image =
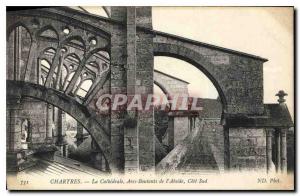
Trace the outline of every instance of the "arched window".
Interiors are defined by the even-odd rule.
[[[93,83],[92,80],[87,80],[83,81],[79,88],[78,89],[78,90],[76,94],[77,95],[81,97],[85,97],[86,95]]]
[[[45,79],[46,79],[49,72],[51,66],[49,62],[47,60],[43,59],[41,60],[40,61],[40,84],[43,85],[44,85],[45,81]]]
[[[66,66],[67,65],[64,65],[62,66],[61,79],[60,83],[62,91],[64,87],[64,85],[65,83],[68,78],[67,78],[69,74],[68,70]]]
[[[22,80],[25,75],[28,59],[32,41],[31,36],[29,32],[25,27],[21,26],[16,26],[9,35],[7,42],[7,59],[10,59],[7,63],[7,78],[13,80]]]
[[[50,26],[46,26],[48,27],[44,27],[44,28],[39,35],[42,38],[47,39],[51,39],[58,40],[58,34],[54,28]]]

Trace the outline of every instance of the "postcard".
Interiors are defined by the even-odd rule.
[[[63,7],[7,7],[6,20],[6,177],[8,190],[294,190],[295,153],[294,110],[294,7],[174,7],[67,6]]]

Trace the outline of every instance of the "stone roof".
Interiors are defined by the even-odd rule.
[[[20,172],[22,174],[42,176],[47,176],[52,175],[57,176],[61,176],[65,175],[66,176],[70,175],[87,176],[91,177],[100,176],[104,174],[105,173],[93,168],[75,160],[70,159],[68,158],[55,155],[53,160],[49,160],[41,158],[35,158],[34,163],[32,166],[25,169]]]
[[[171,75],[165,73],[157,70],[155,68],[154,73],[159,73],[170,78],[174,79],[178,81],[180,81],[184,83],[188,84],[190,83],[186,81]]]
[[[290,114],[286,105],[287,104],[264,104],[264,114],[260,116],[256,116],[228,115],[227,121],[226,124],[231,127],[237,127],[241,126],[246,127],[252,127],[273,128],[289,128],[294,126],[294,124]]]
[[[175,171],[184,172],[199,172],[203,173],[204,172],[218,172],[219,168],[214,156],[214,153],[208,140],[206,136],[204,136],[203,131],[197,128],[193,133],[188,135],[183,141],[181,141],[156,165],[156,171],[163,174],[169,173],[173,173]]]

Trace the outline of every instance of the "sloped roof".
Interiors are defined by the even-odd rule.
[[[188,84],[190,83],[182,79],[176,77],[168,74],[155,69],[154,72],[155,73],[159,73],[167,77],[174,79],[178,81],[180,81],[184,83]]]
[[[172,172],[176,171],[185,172],[204,172],[211,171],[218,172],[219,168],[217,163],[214,157],[214,153],[209,142],[209,141],[201,129],[197,129],[189,134],[185,139],[175,146],[172,151],[166,155],[156,166],[156,171],[163,174]]]
[[[228,116],[226,124],[230,127],[257,127],[268,128],[266,127],[273,128],[289,128],[294,126],[294,124],[286,104],[264,104],[264,114],[261,116],[255,116],[233,115],[228,115]]]
[[[33,165],[21,171],[20,173],[36,176],[62,176],[75,175],[82,176],[82,175],[91,177],[105,174],[105,173],[93,168],[88,166],[83,163],[70,159],[56,155],[55,155],[53,160],[49,160],[41,158],[36,158]]]

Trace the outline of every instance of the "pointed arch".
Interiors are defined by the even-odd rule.
[[[70,44],[76,44],[74,45],[81,47],[84,51],[86,48],[86,43],[81,36],[75,35],[77,36],[72,36],[64,40],[63,44],[67,45]]]
[[[93,116],[94,116],[87,108],[73,98],[64,94],[61,92],[54,89],[49,89],[43,86],[27,82],[19,81],[15,81],[7,80],[6,84],[7,86],[7,96],[16,97],[29,97],[37,99],[48,103],[66,112],[67,113],[84,126],[85,129],[89,132],[91,136],[96,142],[100,150],[103,154],[109,168],[111,162],[111,149],[110,136],[106,131],[103,125],[98,122]]]
[[[169,93],[165,87],[157,81],[154,80],[153,83],[161,89],[164,94],[165,94],[168,99],[171,98],[170,94]]]
[[[23,23],[19,21],[9,27],[7,29],[7,42],[10,35],[14,29],[16,29],[18,27],[22,27],[26,29],[30,36],[31,40],[33,39],[31,30]]]
[[[110,56],[109,49],[105,47],[106,48],[98,48],[94,49],[88,53],[90,54],[87,55],[87,59],[88,59],[92,56],[95,55],[100,57],[104,59],[103,60],[107,61],[108,63],[110,60]]]
[[[49,55],[53,55],[54,56],[56,52],[56,49],[52,47],[48,47],[46,48],[42,51],[40,55],[44,54]]]
[[[43,84],[44,86],[45,80],[48,74],[51,67],[51,64],[49,60],[50,59],[42,58],[38,60],[40,61],[38,63],[39,67],[39,82],[42,86]]]
[[[88,62],[85,66],[90,70],[93,70],[96,74],[100,73],[101,69],[99,65],[96,61],[92,61]]]
[[[208,67],[209,67],[213,68],[214,66],[209,62],[205,60],[205,58],[196,52],[188,48],[181,45],[178,45],[166,43],[155,42],[154,45],[154,56],[163,56],[176,58],[184,61],[191,64],[197,68],[212,82],[219,94],[223,109],[223,113],[227,111],[227,100],[225,95],[221,87],[221,86],[217,80],[213,75],[207,68]]]
[[[8,59],[6,67],[7,69],[7,78],[17,80],[23,80],[27,71],[27,66],[29,59],[30,52],[32,48],[32,36],[29,30],[26,26],[21,23],[15,23],[17,24],[11,26],[11,29],[8,30],[7,43],[6,45],[7,49],[7,54],[6,54]]]
[[[77,95],[84,98],[86,96],[90,89],[93,83],[94,82],[90,79],[85,79],[87,80],[82,80],[84,81],[80,82],[81,84],[82,85],[78,86],[78,91],[77,89],[76,95]]]
[[[37,37],[42,37],[51,38],[56,40],[59,41],[59,35],[57,31],[53,26],[49,25],[43,27],[39,30],[38,30],[36,34],[37,34]]]
[[[72,62],[73,64],[78,65],[80,64],[81,60],[79,56],[75,53],[70,53],[66,55],[64,59],[68,61],[68,60]]]
[[[39,61],[41,61],[41,65],[48,69],[48,71],[51,67],[51,63],[48,59],[44,59],[44,58]]]

